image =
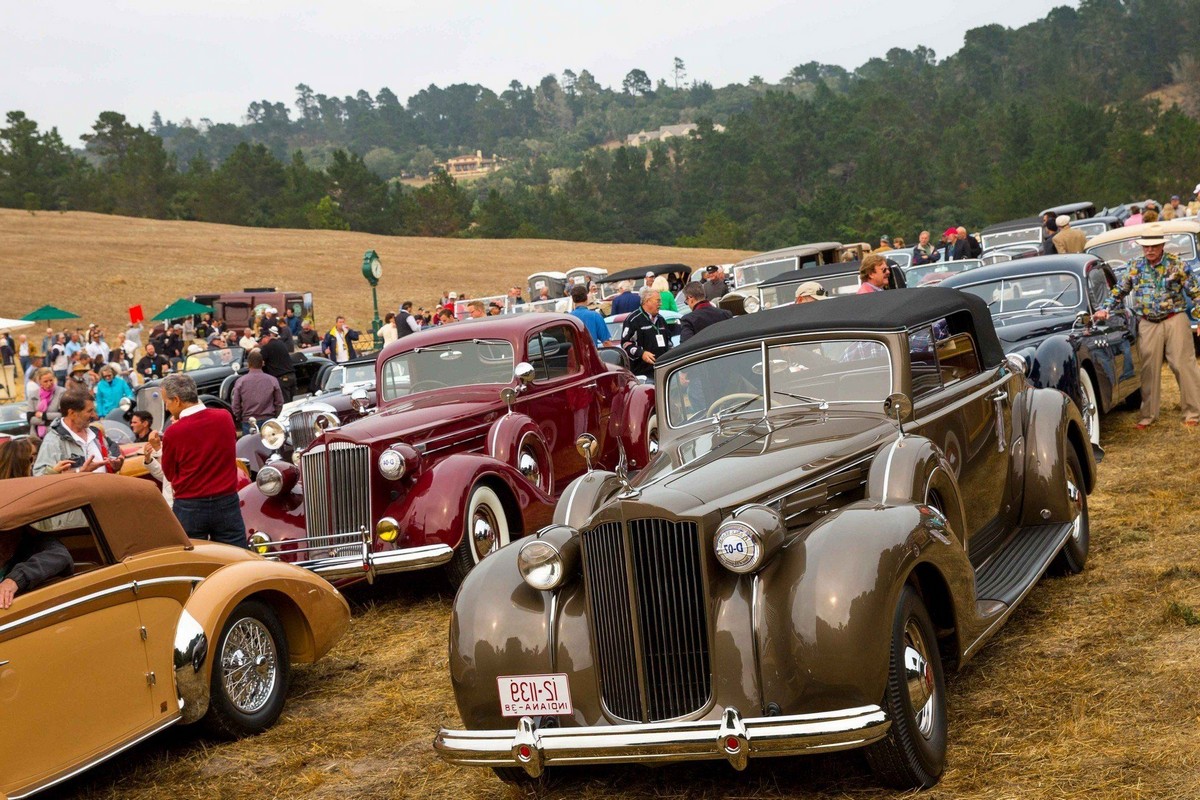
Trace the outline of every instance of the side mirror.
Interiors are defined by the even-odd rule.
[[[523,385],[529,385],[534,381],[536,374],[535,368],[527,362],[521,362],[516,365],[514,369],[514,377]]]
[[[576,441],[577,452],[586,460],[588,472],[591,472],[593,459],[599,454],[599,447],[597,438],[593,435],[589,433],[584,433],[579,436]]]
[[[506,387],[500,391],[500,400],[505,403],[508,408],[508,413],[512,413],[512,404],[517,397],[517,391],[511,387]]]
[[[1076,315],[1074,321],[1074,326],[1086,328],[1090,327],[1092,323],[1092,316],[1087,310],[1081,310]]]
[[[913,407],[911,399],[906,395],[902,393],[893,393],[886,398],[883,403],[883,410],[886,416],[896,421],[901,427],[901,432],[903,432],[902,426],[903,422],[910,419],[913,411]]]

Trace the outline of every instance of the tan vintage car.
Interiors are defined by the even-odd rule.
[[[943,673],[967,663],[1001,627],[1046,572],[1076,573],[1084,568],[1089,546],[1087,495],[1094,485],[1096,465],[1077,406],[1061,391],[1030,386],[1023,357],[1004,354],[984,300],[950,288],[892,290],[772,309],[711,326],[655,362],[660,451],[635,477],[596,469],[566,487],[550,526],[490,556],[468,575],[454,601],[448,667],[463,727],[441,729],[434,748],[452,764],[494,767],[505,780],[538,783],[570,765],[724,760],[737,770],[758,758],[861,748],[881,781],[904,789],[933,786],[945,768],[950,710]]]
[[[0,537],[18,536],[36,548],[39,537],[54,537],[66,547],[73,562],[72,575],[55,578],[17,594],[10,608],[0,611],[0,798],[21,798],[58,783],[173,724],[205,721],[216,733],[236,736],[261,732],[276,721],[285,703],[291,662],[312,662],[327,653],[348,628],[349,610],[344,598],[324,580],[290,564],[268,561],[250,551],[188,538],[152,482],[115,476],[74,474],[0,481]]]

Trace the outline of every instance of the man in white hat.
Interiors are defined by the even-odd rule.
[[[1070,226],[1071,218],[1066,214],[1057,216],[1055,221],[1059,231],[1054,235],[1052,240],[1057,254],[1074,254],[1083,253],[1086,242],[1086,235]]]
[[[821,284],[815,281],[807,281],[798,286],[795,293],[795,304],[802,304],[827,299],[827,295]]]
[[[1098,310],[1093,317],[1102,322],[1129,296],[1137,321],[1138,347],[1141,358],[1141,408],[1137,428],[1142,431],[1155,421],[1159,412],[1161,388],[1161,370],[1164,357],[1176,376],[1179,385],[1185,425],[1192,428],[1200,424],[1200,370],[1197,366],[1187,312],[1187,298],[1200,303],[1200,281],[1189,271],[1178,255],[1165,252],[1166,239],[1161,225],[1149,225],[1144,236],[1135,242],[1142,247],[1143,255],[1130,261],[1127,272],[1114,289],[1105,309]]]

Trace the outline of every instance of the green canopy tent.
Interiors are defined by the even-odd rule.
[[[80,315],[62,309],[51,305],[46,305],[37,309],[22,317],[22,320],[32,322],[72,319],[79,319]]]
[[[151,321],[163,321],[193,316],[198,314],[209,313],[213,311],[212,307],[198,303],[184,298],[180,298],[168,306],[162,311],[153,317]]]

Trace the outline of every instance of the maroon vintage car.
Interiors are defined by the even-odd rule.
[[[379,412],[340,426],[334,414],[315,420],[323,429],[291,463],[279,458],[260,469],[255,484],[241,491],[241,505],[252,547],[299,564],[333,581],[372,580],[379,574],[444,565],[456,584],[480,560],[506,543],[549,522],[562,490],[589,467],[576,449],[576,439],[586,432],[599,438],[596,464],[614,468],[623,457],[629,469],[641,468],[656,449],[657,433],[653,385],[640,384],[630,372],[603,359],[580,321],[571,315],[549,313],[497,317],[448,325],[402,338],[385,349],[375,365]]]

